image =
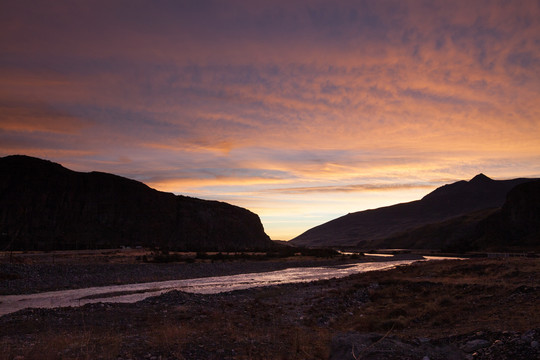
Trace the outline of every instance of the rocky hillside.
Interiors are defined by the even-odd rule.
[[[509,192],[502,208],[479,211],[456,217],[446,221],[427,225],[407,231],[383,240],[361,244],[373,248],[398,248],[439,249],[446,251],[456,252],[477,250],[488,251],[540,251],[540,179],[518,185]]]
[[[472,246],[480,248],[507,249],[532,249],[540,251],[540,179],[517,186],[509,192],[507,199],[501,210],[497,212],[479,224],[477,235],[472,242]]]
[[[351,213],[311,229],[290,241],[295,245],[310,246],[369,246],[407,231],[431,224],[440,223],[461,216],[468,216],[474,212],[491,210],[500,208],[503,204],[509,191],[517,185],[530,181],[530,179],[519,179],[499,181],[493,180],[482,174],[479,174],[469,181],[461,181],[438,188],[420,200],[377,209]],[[384,246],[392,248],[398,244],[389,242]]]
[[[74,172],[52,162],[25,156],[9,156],[0,159],[0,250],[13,249],[31,250],[111,248],[122,246],[144,246],[183,250],[214,250],[265,249],[275,246],[265,233],[258,216],[248,210],[222,202],[204,200],[161,192],[150,188],[143,183],[110,174],[96,172],[86,173]]]

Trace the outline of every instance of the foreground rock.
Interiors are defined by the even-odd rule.
[[[436,359],[459,360],[466,359],[465,354],[459,348],[454,345],[445,345],[437,346],[431,343],[430,339],[424,339],[413,342],[407,342],[397,337],[371,333],[365,334],[355,333],[339,334],[333,338],[330,360],[354,360],[358,359],[369,360],[392,359],[428,359],[432,360]]]
[[[332,340],[332,344],[330,360],[355,360],[359,359],[368,360],[394,359],[399,360],[411,359],[436,360],[470,360],[474,359],[493,360],[540,359],[540,348],[538,344],[540,337],[540,327],[523,333],[513,332],[488,332],[480,331],[460,336],[437,339],[421,338],[407,341],[398,337],[371,333],[365,334],[355,332],[336,335]]]

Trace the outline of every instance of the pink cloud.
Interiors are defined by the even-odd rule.
[[[515,169],[511,164],[520,164],[531,173],[538,172],[540,125],[540,49],[540,6],[537,1],[495,2],[489,1],[422,2],[384,1],[278,1],[176,2],[117,1],[67,2],[4,2],[0,7],[0,125],[1,153],[24,152],[68,161],[79,169],[111,171],[153,181],[163,187],[192,188],[201,178],[210,195],[225,196],[215,188],[220,184],[244,186],[253,194],[267,183],[287,189],[345,189],[390,175],[396,185],[417,183],[420,179],[455,178],[486,165],[502,174]],[[496,165],[498,157],[509,165]]]

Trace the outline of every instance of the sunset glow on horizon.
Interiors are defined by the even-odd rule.
[[[436,187],[482,173],[494,179],[540,176],[540,1],[532,1],[256,1],[81,1],[4,1],[0,7],[0,156],[23,154],[51,160],[77,171],[104,171],[138,180],[158,190],[232,203],[258,213],[270,238],[288,240],[319,224],[351,212],[419,199]]]

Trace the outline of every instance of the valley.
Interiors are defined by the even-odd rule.
[[[4,350],[0,359],[79,359],[84,358],[127,359],[353,359],[361,354],[363,359],[395,359],[428,357],[432,359],[531,359],[540,356],[539,342],[540,263],[537,258],[500,258],[421,262],[387,271],[375,271],[341,278],[304,283],[271,286],[207,295],[173,291],[132,304],[98,303],[75,307],[51,309],[27,309],[0,317],[0,344]],[[223,269],[227,264],[209,263]],[[249,263],[240,263],[245,269],[253,265]]]

